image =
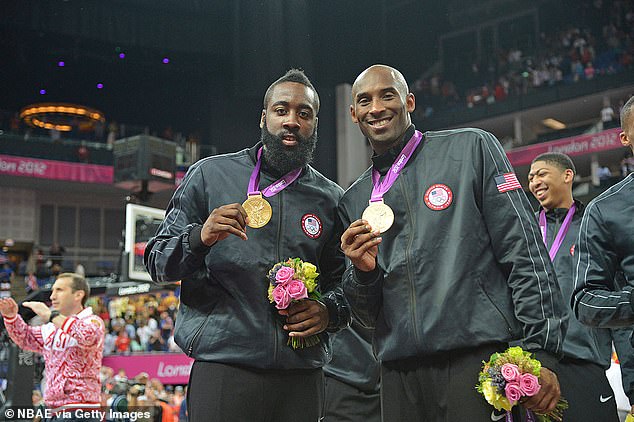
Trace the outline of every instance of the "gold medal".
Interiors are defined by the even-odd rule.
[[[260,193],[252,195],[249,195],[242,205],[246,212],[249,219],[248,226],[252,228],[260,228],[266,225],[270,220],[272,216],[272,210],[271,206],[266,199],[264,199]]]
[[[387,231],[392,225],[394,221],[394,214],[390,207],[381,200],[380,201],[370,202],[370,204],[364,211],[362,215],[362,219],[367,220],[372,230],[379,230],[380,233]]]

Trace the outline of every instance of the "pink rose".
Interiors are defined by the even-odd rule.
[[[277,283],[284,283],[292,279],[292,278],[294,274],[294,269],[289,267],[283,266],[277,271],[276,275],[276,279]]]
[[[286,288],[290,297],[295,300],[297,300],[308,297],[307,289],[303,282],[299,280],[293,279],[286,284]]]
[[[515,382],[510,382],[506,384],[505,389],[505,396],[511,403],[513,405],[522,397],[522,393],[520,389],[519,384]]]
[[[501,368],[501,373],[504,378],[507,382],[515,381],[519,382],[520,377],[520,373],[517,365],[513,364],[505,363]]]
[[[529,396],[533,396],[539,392],[541,388],[537,377],[530,373],[526,373],[521,375],[519,382],[520,389],[524,395]]]
[[[286,289],[286,285],[282,284],[278,284],[272,291],[272,296],[276,304],[276,309],[286,309],[289,305],[291,301],[291,298],[288,293]]]

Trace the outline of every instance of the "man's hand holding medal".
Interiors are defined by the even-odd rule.
[[[383,240],[379,235],[389,230],[394,221],[394,215],[392,209],[384,203],[383,196],[387,193],[414,152],[422,139],[422,133],[417,130],[402,150],[382,180],[378,170],[372,169],[372,179],[373,187],[369,204],[363,212],[362,219],[354,221],[344,233],[341,238],[341,248],[346,256],[350,259],[354,266],[361,271],[367,272],[372,271],[376,268],[376,257],[378,253],[378,245]]]
[[[206,246],[211,246],[217,242],[223,240],[232,234],[241,238],[247,241],[246,228],[249,218],[244,208],[239,203],[233,203],[214,209],[205,222],[201,231],[201,240]]]

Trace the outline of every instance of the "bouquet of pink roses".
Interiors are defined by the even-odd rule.
[[[481,393],[489,404],[493,405],[498,410],[506,410],[509,416],[512,408],[523,397],[531,397],[538,393],[541,387],[539,380],[541,364],[538,360],[532,358],[530,353],[525,351],[520,347],[510,347],[503,353],[494,353],[487,362],[483,362],[483,367],[480,373],[476,387],[477,391]],[[546,415],[536,414],[538,422],[562,421],[563,412],[568,406],[567,400],[561,398],[555,409]],[[530,410],[528,420],[534,420]]]
[[[322,297],[317,289],[317,280],[318,275],[316,266],[308,262],[304,262],[298,258],[290,258],[286,261],[275,264],[268,274],[269,283],[268,296],[271,303],[275,303],[276,309],[287,309],[292,302],[308,298],[318,300]],[[289,337],[288,344],[295,348],[301,348],[311,346],[318,344],[320,340],[317,335],[306,337]]]

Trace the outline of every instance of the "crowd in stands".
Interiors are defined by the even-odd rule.
[[[100,371],[100,376],[102,384],[102,406],[123,412],[129,409],[139,410],[146,407],[151,408],[152,414],[148,420],[162,422],[187,422],[185,407],[186,387],[179,385],[164,385],[158,378],[150,379],[147,373],[143,372],[136,374],[126,374],[125,370],[119,368],[115,374],[115,369],[103,366]]]
[[[634,69],[634,3],[625,0],[595,1],[584,0],[590,11],[581,26],[574,26],[542,32],[537,46],[531,51],[523,51],[518,48],[498,50],[496,56],[460,65],[416,80],[411,88],[422,107],[417,108],[416,117],[421,120],[432,116],[436,111],[464,106],[471,107],[505,101],[509,97],[524,95],[544,87],[550,87],[560,84],[570,84],[627,71]]]
[[[13,268],[17,276],[24,280],[24,287],[27,294],[34,292],[47,285],[52,284],[58,274],[66,272],[75,272],[85,276],[85,271],[83,266],[80,262],[75,265],[70,261],[64,258],[65,248],[54,242],[46,253],[41,247],[35,247],[28,259],[20,261],[17,268]]]
[[[127,374],[123,368],[116,371],[112,368],[102,365],[99,375],[102,386],[101,403],[103,409],[109,409],[115,412],[138,412],[134,420],[145,422],[187,422],[186,407],[186,385],[164,385],[158,378],[149,378],[148,373]],[[46,385],[42,377],[41,382],[36,385],[32,393],[33,408],[44,409],[41,386]],[[103,422],[117,422],[124,419],[107,419]]]
[[[175,344],[173,336],[174,322],[178,304],[178,296],[173,292],[160,293],[123,297],[110,298],[106,297],[92,297],[88,304],[93,307],[93,311],[103,319],[106,325],[106,332],[104,350],[104,355],[137,353],[146,352],[181,352],[180,348]]]

